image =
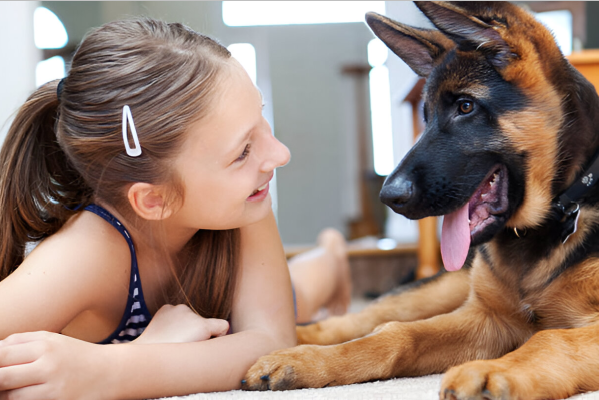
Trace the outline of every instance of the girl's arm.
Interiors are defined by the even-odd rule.
[[[120,310],[121,316],[127,300],[129,276],[131,261],[127,243],[116,230],[110,231],[98,217],[87,215],[80,215],[73,218],[57,233],[41,242],[12,274],[0,282],[0,340],[14,333],[42,330],[56,332],[60,332],[76,317],[85,312],[106,316],[106,310]],[[80,337],[90,341],[100,341],[105,337]],[[110,332],[110,327],[106,327],[106,337]]]
[[[290,347],[296,345],[294,308],[290,279],[285,256],[273,214],[271,212],[266,219],[241,229],[241,259],[240,274],[231,319],[231,325],[234,334],[200,342],[177,344],[109,346],[110,357],[118,367],[119,371],[114,371],[114,376],[123,377],[113,386],[119,390],[115,397],[134,398],[181,395],[190,393],[238,389],[245,373],[259,357],[281,348]]]
[[[0,369],[0,390],[12,389],[5,382],[19,382],[18,386],[31,391],[44,387],[51,391],[62,389],[56,397],[60,399],[93,397],[96,390],[102,392],[102,398],[142,398],[180,395],[198,392],[229,390],[239,388],[244,374],[259,357],[277,349],[296,345],[295,322],[290,280],[285,258],[273,214],[264,220],[242,229],[242,263],[231,321],[234,334],[201,342],[174,344],[134,344],[98,346],[55,335],[40,334],[36,337],[16,334],[0,346],[0,366],[11,365]],[[20,341],[28,342],[22,345],[14,344]],[[39,351],[47,347],[53,351]],[[14,361],[3,363],[7,358]],[[72,352],[76,347],[76,358]],[[75,382],[86,382],[82,386]]]

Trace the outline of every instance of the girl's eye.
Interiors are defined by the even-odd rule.
[[[466,100],[459,102],[459,110],[461,114],[468,114],[472,112],[474,107],[474,103],[470,101]]]
[[[244,160],[249,154],[251,145],[249,144],[247,144],[242,153],[236,160],[236,162],[239,162]]]

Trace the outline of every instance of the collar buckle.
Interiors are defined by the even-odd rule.
[[[577,231],[577,227],[580,214],[580,205],[575,202],[571,202],[567,207],[562,204],[559,200],[556,205],[563,215],[560,221],[562,230],[561,235],[562,243],[565,244],[569,237]]]

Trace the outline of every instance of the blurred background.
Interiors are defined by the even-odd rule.
[[[289,255],[313,244],[319,232],[326,227],[338,228],[350,241],[351,256],[356,292],[378,294],[401,282],[435,273],[440,266],[437,236],[440,221],[414,222],[393,214],[378,201],[378,193],[385,178],[408,150],[421,130],[419,96],[422,84],[413,72],[375,37],[364,22],[364,12],[374,11],[411,25],[431,27],[412,3],[400,1],[317,1],[241,1],[138,1],[67,1],[1,1],[0,6],[0,142],[4,137],[16,109],[37,86],[68,73],[70,59],[78,44],[89,30],[109,21],[137,16],[147,16],[173,22],[181,22],[202,33],[212,36],[228,47],[246,68],[263,94],[266,104],[265,113],[277,138],[289,147],[293,157],[287,166],[278,170],[273,191],[274,205],[281,235]],[[519,2],[532,11],[552,30],[565,55],[599,46],[599,26],[593,23],[599,15],[599,2]]]

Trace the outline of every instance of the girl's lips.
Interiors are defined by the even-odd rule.
[[[265,188],[252,195],[247,198],[247,201],[252,202],[258,202],[262,201],[267,197],[269,190],[269,183],[268,185],[267,183]]]

